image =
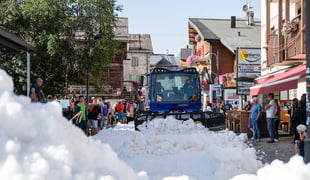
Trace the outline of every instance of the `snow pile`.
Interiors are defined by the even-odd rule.
[[[117,152],[118,156],[137,171],[142,171],[146,172],[150,179],[181,179],[202,179],[225,180],[233,177],[239,174],[252,172],[253,174],[262,164],[256,160],[255,149],[249,147],[244,143],[247,139],[246,135],[242,135],[238,136],[232,132],[227,131],[219,132],[213,132],[209,131],[200,125],[196,125],[193,121],[189,120],[184,122],[176,120],[169,116],[167,119],[155,119],[147,124],[147,128],[143,128],[140,132],[136,132],[131,129],[132,125],[126,130],[123,125],[122,128],[105,130],[94,138],[111,145],[113,149]]]
[[[65,180],[69,179],[80,180],[87,180],[137,179],[138,178],[134,171],[118,158],[109,145],[105,145],[101,143],[91,140],[84,135],[81,130],[75,127],[62,117],[60,105],[57,102],[45,104],[32,104],[29,98],[25,97],[12,95],[13,88],[13,84],[12,80],[4,71],[0,70],[0,168],[0,180],[56,180],[60,179]],[[140,173],[139,177],[145,177],[145,174]]]
[[[277,179],[284,180],[309,180],[310,178],[310,164],[305,165],[301,156],[293,156],[287,164],[283,163],[282,161],[276,160],[271,163],[271,165],[268,165],[262,168],[257,171],[257,175],[240,175],[233,178],[231,179],[234,180],[273,180]]]

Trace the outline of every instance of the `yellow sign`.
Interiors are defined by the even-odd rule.
[[[239,57],[241,60],[247,60],[248,58],[248,52],[244,50],[242,50],[241,52],[240,50]]]

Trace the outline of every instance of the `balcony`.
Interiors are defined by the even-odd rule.
[[[306,56],[306,51],[305,30],[305,25],[302,25],[300,20],[300,16],[299,16],[295,18],[298,22],[296,31],[284,36],[283,34],[281,37],[281,42],[282,42],[279,46],[279,35],[278,30],[276,30],[272,31],[270,37],[269,42],[267,48],[267,58],[268,66],[276,65],[279,66],[285,66],[289,65],[298,64],[305,62]]]

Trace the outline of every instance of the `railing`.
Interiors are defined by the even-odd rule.
[[[286,38],[286,42],[285,57],[286,59],[290,59],[295,56],[302,54],[305,54],[305,26],[302,26],[301,22],[299,22],[298,29],[298,31],[296,32],[292,32],[289,37]]]
[[[302,26],[301,22],[299,21],[298,29],[296,32],[292,32],[287,36],[281,36],[282,40],[280,46],[279,43],[279,37],[278,30],[276,30],[272,31],[269,40],[267,47],[267,58],[268,66],[283,62],[283,61],[287,61],[298,60],[296,56],[301,54],[305,54],[305,48],[306,44],[305,39],[305,25]]]

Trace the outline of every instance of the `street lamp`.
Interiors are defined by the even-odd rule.
[[[219,82],[219,72],[220,74],[219,69],[219,51],[218,49],[216,54],[214,53],[210,53],[211,56],[213,56],[213,54],[216,58],[217,73],[217,84],[221,84]],[[210,68],[211,70],[211,75],[212,73],[212,67]],[[212,62],[212,58],[211,57],[211,62]]]

